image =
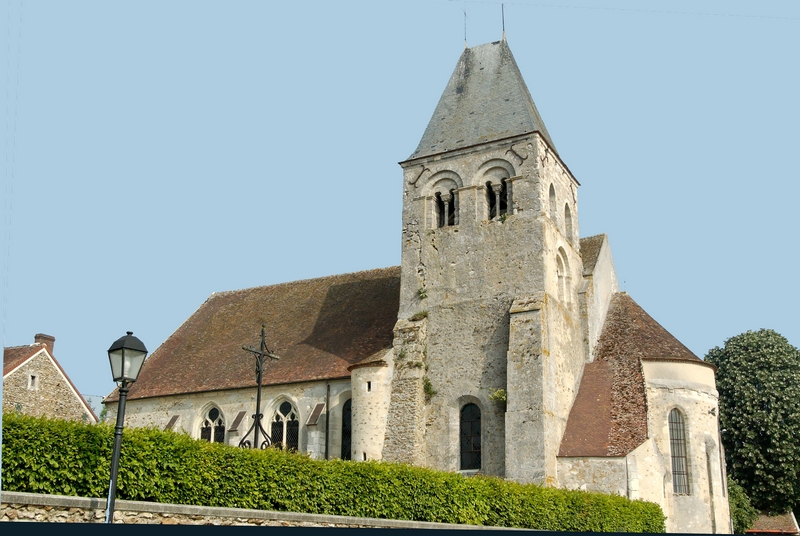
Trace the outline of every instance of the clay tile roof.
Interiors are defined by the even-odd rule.
[[[409,160],[507,137],[538,131],[554,152],[555,147],[534,103],[516,62],[506,41],[502,40],[464,49],[417,148]]]
[[[580,239],[580,253],[583,264],[583,275],[591,275],[593,272],[602,246],[606,238],[606,234],[600,234]]]
[[[792,511],[785,514],[774,516],[770,516],[763,514],[758,517],[754,523],[752,528],[747,531],[747,533],[760,533],[783,534],[800,534],[800,528]]]
[[[393,267],[214,294],[146,360],[138,381],[132,385],[129,394],[130,399],[249,387],[255,385],[254,358],[242,349],[243,345],[258,347],[262,322],[266,326],[267,346],[281,359],[265,363],[263,385],[270,385],[349,377],[348,367],[392,346],[394,326],[399,309],[400,267]],[[117,400],[115,391],[106,400]]]
[[[3,363],[3,377],[40,351],[46,347],[41,344],[35,343],[31,345],[4,348]]]
[[[593,362],[585,366],[579,390],[571,411],[558,456],[624,456],[644,442],[647,436],[646,394],[640,359],[660,359],[703,362],[652,318],[627,293],[617,293],[612,298]]]

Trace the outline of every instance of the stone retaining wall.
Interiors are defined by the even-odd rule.
[[[424,522],[378,519],[272,511],[208,507],[119,500],[115,504],[115,523],[136,524],[170,524],[193,525],[309,527],[373,528],[469,530],[524,530]],[[12,492],[4,492],[0,496],[2,503],[0,507],[0,521],[20,521],[104,523],[106,499]]]

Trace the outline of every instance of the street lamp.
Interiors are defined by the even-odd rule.
[[[126,400],[129,389],[129,385],[137,380],[142,366],[148,353],[144,345],[132,332],[128,331],[126,336],[122,337],[113,343],[109,349],[108,354],[113,378],[119,385],[119,397],[115,431],[110,481],[106,515],[106,523],[112,523],[113,519],[119,461]]]

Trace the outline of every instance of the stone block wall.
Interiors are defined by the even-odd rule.
[[[127,524],[149,524],[243,526],[318,527],[361,528],[437,529],[442,530],[526,530],[423,522],[298,513],[168,504],[118,500],[115,505],[114,523]],[[63,523],[105,523],[106,499],[61,496],[13,492],[1,492],[0,521],[5,522],[17,521]]]

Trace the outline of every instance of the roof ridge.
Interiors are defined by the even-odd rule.
[[[221,291],[215,291],[208,297],[221,296],[227,296],[242,292],[246,292],[259,289],[285,286],[300,283],[315,281],[320,281],[328,279],[365,274],[369,272],[375,272],[386,271],[394,269],[399,269],[400,265],[381,268],[377,268],[339,274],[333,274],[325,276],[307,278],[265,285],[259,285],[240,289]]]

